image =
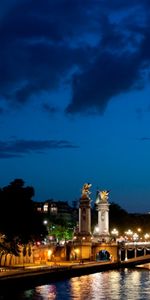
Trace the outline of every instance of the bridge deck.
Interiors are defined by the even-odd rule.
[[[120,264],[121,267],[129,267],[143,264],[150,263],[150,255],[143,255],[145,256],[141,256],[133,258],[128,259],[124,261],[121,261]]]

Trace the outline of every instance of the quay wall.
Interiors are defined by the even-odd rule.
[[[82,260],[91,261],[96,261],[98,253],[103,250],[108,251],[109,255],[110,255],[111,261],[116,262],[118,261],[118,248],[117,244],[111,244],[93,243],[87,241],[83,242],[70,242],[63,245],[44,245],[36,246],[38,245],[30,246],[30,251],[28,251],[29,247],[27,244],[25,252],[23,247],[20,246],[20,250],[19,257],[11,254],[5,254],[1,255],[0,260],[0,266],[12,266],[30,264],[46,264],[50,262],[73,261],[78,261]]]

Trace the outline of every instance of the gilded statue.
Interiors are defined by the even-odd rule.
[[[82,188],[82,193],[81,198],[84,199],[89,198],[89,196],[91,193],[89,190],[92,185],[93,184],[87,183],[85,183]]]
[[[107,202],[108,201],[109,191],[105,190],[103,191],[98,191],[97,195],[96,204],[100,203],[101,202]]]

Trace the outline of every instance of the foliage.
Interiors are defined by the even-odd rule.
[[[49,230],[49,235],[51,235],[55,237],[55,239],[59,240],[57,241],[64,240],[68,240],[72,239],[73,235],[73,230],[74,229],[63,226],[55,224],[56,225],[51,226]]]
[[[36,213],[34,206],[34,202],[31,200],[34,195],[34,188],[27,186],[26,188],[24,185],[24,181],[21,179],[16,179],[9,184],[10,185],[3,187],[5,188],[0,189],[0,203],[1,207],[0,214],[0,233],[4,234],[8,242],[6,248],[9,248],[9,252],[13,250],[15,253],[15,249],[13,246],[14,244],[16,248],[18,243],[25,244],[37,238],[41,237],[41,240],[47,234],[46,230],[42,222],[42,218]],[[5,249],[6,244],[5,242],[4,247]]]
[[[118,228],[121,235],[129,226],[129,216],[128,212],[127,212],[117,204],[113,202],[111,203],[110,204],[109,218],[110,220],[110,231],[114,228]]]
[[[13,239],[14,240],[9,240],[9,239],[5,237],[3,240],[3,241],[0,242],[0,250],[1,254],[8,254],[8,253],[12,254],[16,256],[19,256],[20,251],[18,243]]]

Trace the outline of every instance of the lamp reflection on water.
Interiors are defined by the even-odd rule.
[[[52,284],[48,285],[37,286],[35,289],[35,293],[37,298],[43,300],[52,300],[56,299],[56,286]]]
[[[121,280],[120,273],[117,271],[111,271],[111,273],[109,272],[103,272],[91,274],[90,275],[73,278],[70,280],[71,284],[70,286],[71,288],[71,294],[73,299],[81,300],[84,299],[119,299],[117,298],[120,293],[121,285]]]

